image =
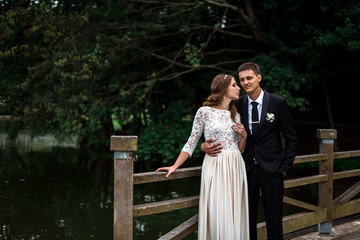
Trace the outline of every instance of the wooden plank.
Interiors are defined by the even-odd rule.
[[[326,223],[332,223],[332,214],[333,206],[332,208],[333,194],[333,181],[334,145],[334,141],[337,137],[337,131],[333,129],[326,129],[328,130],[321,129],[317,129],[317,136],[320,140],[319,153],[323,153],[327,155],[329,159],[319,162],[319,174],[326,174],[329,180],[319,183],[319,197],[318,195],[319,207],[322,209],[327,209],[326,218],[327,216],[325,223],[320,226],[321,229],[325,229],[327,230],[320,230],[321,233],[329,233],[326,228],[322,227],[329,224]]]
[[[164,181],[176,179],[187,178],[201,175],[201,166],[197,166],[199,167],[182,168],[178,169],[167,178],[165,178],[166,172],[152,172],[140,173],[134,174],[134,184],[140,184],[147,183]]]
[[[339,205],[333,208],[333,219],[336,219],[348,216],[355,214],[360,213],[360,199],[355,199],[357,200],[353,200],[345,204]]]
[[[133,210],[132,212],[133,204],[133,158],[127,159],[114,159],[114,234],[114,240],[118,240],[125,239],[131,240],[133,233]]]
[[[320,211],[321,209],[317,206],[301,201],[291,198],[284,196],[283,201],[285,203],[292,205],[309,210],[314,211]]]
[[[110,149],[110,151],[137,151],[138,147],[138,137],[136,136],[111,136]]]
[[[326,154],[308,154],[310,155],[306,155],[296,156],[296,157],[294,161],[294,165],[295,164],[310,162],[314,162],[328,159]]]
[[[293,179],[285,180],[284,185],[285,188],[289,188],[306,185],[327,181],[327,175],[317,175],[313,176],[307,177]]]
[[[326,209],[323,209],[315,212],[305,213],[300,213],[284,217],[283,220],[283,230],[284,234],[292,232],[312,226],[313,226],[326,220]]]
[[[333,176],[334,180],[345,178],[360,176],[360,169],[354,169],[356,170],[352,170],[337,172],[333,174],[334,178]]]
[[[335,129],[317,129],[317,135],[316,137],[320,139],[337,139],[337,130]]]
[[[347,190],[337,198],[333,201],[333,206],[337,206],[346,202],[355,196],[360,192],[360,181],[359,181]]]
[[[159,240],[180,240],[187,236],[189,234],[193,232],[197,229],[198,225],[198,214],[196,214],[196,215],[192,217],[185,222],[180,225],[174,229],[158,239]]]
[[[199,196],[192,196],[190,197],[181,198],[175,199],[162,201],[144,204],[136,205],[133,208],[133,216],[136,217],[155,214],[158,213],[171,211],[180,209],[185,208],[196,206],[199,204]]]
[[[322,210],[314,212],[306,213],[300,213],[284,217],[283,220],[283,230],[284,234],[292,232],[312,226],[322,222],[326,219],[326,209],[322,209]],[[258,240],[265,240],[267,237],[266,226],[265,222],[262,222],[257,225]]]
[[[358,157],[360,156],[360,150],[353,150],[355,151],[351,151],[335,152],[334,154],[334,158],[337,159],[345,158]]]

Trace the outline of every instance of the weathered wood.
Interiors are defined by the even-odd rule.
[[[133,169],[134,168],[133,159],[131,152],[137,150],[137,136],[112,136],[110,148],[114,153],[114,234],[114,240],[120,240],[124,239],[131,240],[133,239]]]
[[[197,166],[199,167],[182,168],[178,169],[167,178],[165,178],[166,172],[152,172],[140,173],[134,174],[134,184],[140,184],[147,183],[164,181],[176,179],[187,178],[191,177],[200,176],[201,174],[201,166]]]
[[[334,158],[337,159],[347,158],[356,157],[360,156],[360,150],[355,150],[353,151],[349,151],[339,152],[335,152],[334,154]]]
[[[322,209],[322,210],[314,212],[306,213],[300,213],[284,217],[283,220],[283,232],[284,234],[292,232],[315,225],[325,220],[326,218],[326,209]],[[265,221],[257,225],[257,230],[258,240],[265,240],[267,236]]]
[[[349,202],[345,204],[339,205],[333,208],[333,219],[336,219],[348,216],[355,214],[360,213],[360,199],[356,199],[356,200],[349,201]]]
[[[305,213],[300,213],[289,216],[284,217],[283,220],[283,230],[284,234],[292,232],[315,225],[322,222],[326,220],[326,209],[323,209],[315,212]]]
[[[198,214],[196,214],[196,215],[192,217],[185,222],[180,225],[168,233],[158,239],[159,240],[178,240],[182,239],[188,235],[196,230],[198,226]]]
[[[332,208],[333,194],[333,173],[334,151],[334,141],[337,137],[337,131],[332,129],[317,129],[317,136],[320,140],[319,149],[319,153],[323,153],[328,156],[327,160],[319,161],[319,174],[323,174],[327,175],[328,179],[327,181],[319,183],[319,207],[323,209],[325,208],[327,209],[326,218],[325,224],[322,223],[319,227],[319,231],[324,231],[323,233],[331,233],[331,226],[329,229],[328,227],[332,222],[332,214],[333,206]]]
[[[326,154],[308,154],[310,155],[306,155],[296,156],[296,157],[294,161],[294,165],[295,164],[310,162],[314,162],[328,159]]]
[[[337,139],[337,130],[333,129],[317,129],[317,133],[316,137],[319,139]]]
[[[360,192],[360,181],[359,181],[347,190],[337,198],[333,201],[333,205],[334,207],[337,206],[346,202],[352,198]]]
[[[307,185],[315,183],[323,182],[328,180],[327,175],[314,175],[316,176],[305,177],[293,179],[285,180],[284,183],[284,188],[290,188],[294,187]]]
[[[192,197],[188,197],[175,199],[163,201],[149,203],[137,205],[136,204],[133,208],[133,216],[136,217],[148,215],[175,210],[196,206],[199,204],[199,196],[190,196]]]
[[[302,213],[284,217],[283,222],[284,234],[308,227],[320,223],[331,225],[332,219],[340,218],[354,214],[360,213],[360,198],[344,204],[360,192],[360,182],[357,183],[332,202],[333,190],[333,180],[337,179],[360,176],[360,169],[338,172],[333,174],[333,163],[334,159],[360,157],[360,150],[334,153],[334,141],[337,137],[337,130],[327,129],[318,129],[317,136],[320,140],[319,153],[299,156],[295,158],[294,164],[319,161],[319,175],[287,180],[285,182],[285,188],[291,188],[310,184],[319,183],[319,207],[308,203],[284,196],[284,203],[289,204],[309,210],[314,212],[306,213]],[[133,184],[139,184],[157,182],[169,180],[200,176],[201,174],[201,167],[184,168],[179,169],[168,178],[165,178],[165,172],[152,172],[133,174],[133,160],[131,152],[137,150],[137,136],[112,136],[110,149],[114,152],[114,240],[125,239],[132,240],[133,222],[133,217],[137,217],[175,210],[199,205],[199,196],[195,196],[150,203],[133,206]],[[197,214],[159,239],[182,239],[197,228]],[[265,223],[258,223],[258,233],[259,239],[266,239],[266,230]]]
[[[114,159],[114,240],[119,240],[126,239],[131,240],[133,233],[133,214],[132,210],[133,206],[133,158],[127,159]]]
[[[137,151],[138,147],[138,137],[136,136],[111,136],[110,149],[110,151]]]
[[[283,201],[285,203],[292,205],[309,210],[314,211],[320,211],[321,209],[317,206],[301,201],[291,198],[284,196]]]
[[[335,180],[343,178],[347,178],[351,177],[360,176],[360,169],[354,169],[356,170],[351,170],[338,172],[334,173],[333,178]]]

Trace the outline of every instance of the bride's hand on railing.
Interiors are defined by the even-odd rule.
[[[176,168],[172,166],[170,167],[164,167],[158,168],[155,172],[163,171],[167,171],[168,172],[165,177],[167,178],[168,177],[174,172],[175,172]]]

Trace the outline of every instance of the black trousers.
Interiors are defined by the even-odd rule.
[[[257,221],[258,209],[260,194],[261,189],[261,195],[263,199],[263,204],[265,213],[265,217],[267,232],[267,240],[283,240],[283,231],[282,227],[283,209],[284,183],[284,179],[282,174],[270,174],[266,173],[261,169],[259,165],[255,165],[247,174],[248,188],[249,214],[250,236],[250,240],[257,240]]]

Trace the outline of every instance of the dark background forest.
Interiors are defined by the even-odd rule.
[[[190,134],[193,115],[210,92],[210,85],[214,76],[220,73],[236,75],[237,68],[242,62],[253,61],[261,66],[263,78],[262,87],[269,92],[286,97],[294,117],[304,151],[307,139],[303,132],[310,132],[312,141],[316,141],[316,128],[344,129],[337,134],[345,140],[345,133],[353,135],[342,148],[359,143],[359,122],[357,116],[360,40],[360,2],[335,0],[277,0],[243,1],[201,0],[196,1],[114,0],[43,0],[0,0],[0,115],[9,115],[13,119],[4,126],[10,138],[15,138],[20,130],[27,129],[35,133],[52,132],[60,139],[78,135],[83,148],[109,151],[110,135],[139,135],[139,156],[141,160],[167,163],[174,160]],[[201,154],[198,148],[194,158]]]

